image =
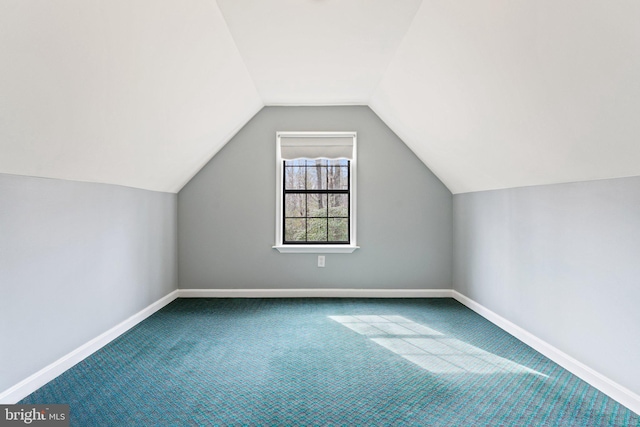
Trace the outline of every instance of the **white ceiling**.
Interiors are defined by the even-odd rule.
[[[233,37],[263,100],[267,105],[288,104],[367,104],[408,28],[420,4],[419,0],[217,0]]]
[[[176,193],[263,105],[369,104],[454,193],[562,182],[640,175],[640,3],[636,0],[393,0],[140,0],[3,0],[0,4],[0,172],[115,184]]]
[[[83,0],[1,0],[0,8],[0,172],[115,184],[160,191],[177,192],[263,105],[218,8],[212,1],[134,0],[87,1]]]
[[[385,76],[369,104],[454,193],[523,186],[640,175],[640,0],[523,1],[432,0],[424,2]]]

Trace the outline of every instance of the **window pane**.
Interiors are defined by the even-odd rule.
[[[327,171],[328,177],[328,189],[334,189],[347,190],[349,184],[348,167],[343,167],[329,166]]]
[[[316,165],[318,166],[307,166],[307,189],[326,189],[327,181],[327,168],[322,166]],[[317,161],[318,163],[321,161]]]
[[[328,223],[330,228],[328,229],[329,235],[329,241],[349,241],[348,228],[348,220],[344,219],[330,218]]]
[[[287,241],[293,242],[297,241],[302,242],[306,241],[306,219],[285,219],[285,227],[284,240]]]
[[[327,217],[327,194],[307,194],[307,201],[308,217]]]
[[[327,218],[321,218],[323,219],[317,218],[319,219],[308,219],[307,240],[311,242],[327,241]]]
[[[285,167],[285,178],[284,176],[285,189],[304,189],[305,183],[305,167],[294,166],[292,167]]]
[[[326,159],[315,159],[313,160],[307,160],[306,162],[307,166],[327,166],[328,160]]]
[[[329,197],[329,217],[348,217],[349,209],[349,199],[347,194],[330,194]]]
[[[285,166],[305,166],[306,164],[306,163],[305,159],[294,159],[292,160],[285,160]]]
[[[285,199],[285,217],[306,217],[305,198],[305,194],[293,194],[289,193],[284,195]]]
[[[340,137],[335,141],[327,141],[327,143],[341,143],[342,139],[354,141],[350,133],[337,132],[333,133],[308,133],[298,135],[294,133],[278,134],[278,153],[297,158],[286,160],[280,157],[278,169],[281,173],[282,180],[277,197],[278,202],[277,211],[279,217],[277,227],[281,233],[276,238],[278,244],[290,244],[291,248],[298,244],[320,245],[333,244],[349,244],[351,226],[355,231],[355,218],[351,219],[350,203],[352,192],[350,177],[355,181],[355,172],[352,168],[356,166],[355,157],[351,160],[343,159],[314,158],[315,156],[346,155],[348,150],[337,150],[327,148],[327,151],[302,149],[298,151],[293,150],[295,144],[306,145],[314,141],[305,137],[321,139]],[[355,156],[355,145],[349,148],[350,155]]]

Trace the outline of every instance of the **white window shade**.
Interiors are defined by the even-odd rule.
[[[280,142],[281,156],[282,160],[291,160],[300,158],[315,159],[321,158],[334,159],[344,159],[353,160],[354,154],[354,137],[299,137],[301,136],[289,137],[281,136]]]

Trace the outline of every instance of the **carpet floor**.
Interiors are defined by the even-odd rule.
[[[21,401],[28,404],[70,404],[72,426],[307,426],[640,426],[640,417],[459,303],[451,299],[178,299]]]

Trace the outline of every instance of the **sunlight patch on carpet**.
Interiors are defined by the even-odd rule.
[[[546,378],[548,376],[527,367],[493,354],[456,338],[448,337],[438,331],[410,320],[402,316],[394,315],[356,315],[352,316],[327,316],[331,319],[356,332],[361,335],[367,336],[370,340],[424,369],[433,373],[452,374],[468,373],[475,374],[491,374],[498,373],[521,374],[535,374]]]

